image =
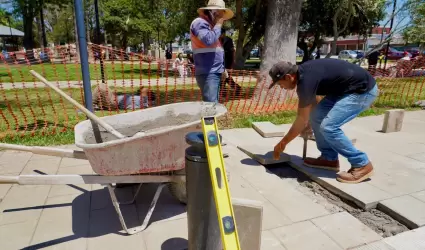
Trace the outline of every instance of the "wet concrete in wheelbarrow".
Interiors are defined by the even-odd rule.
[[[210,107],[206,106],[197,113],[193,114],[184,113],[176,114],[171,110],[165,111],[163,115],[153,120],[146,120],[141,123],[134,126],[130,126],[122,128],[114,128],[119,132],[127,137],[131,137],[140,132],[150,133],[163,130],[167,128],[171,128],[177,126],[197,121],[200,121],[203,116],[208,116],[215,115],[217,111],[214,106]],[[115,136],[106,131],[102,128],[100,128],[101,137],[103,142],[113,141],[117,139]],[[92,131],[86,135],[85,138],[86,143],[91,144],[95,144],[96,142],[93,132]]]
[[[176,115],[170,111],[169,113],[154,120],[145,121],[135,126],[131,126],[122,128],[116,128],[117,131],[126,136],[131,137],[140,132],[152,132],[162,130],[168,127],[173,127],[200,120],[200,115],[181,114]],[[116,140],[116,137],[108,132],[101,129],[101,137],[104,143],[105,142]],[[91,144],[95,144],[96,142],[93,133],[89,133],[91,134],[86,135],[85,139],[86,143]]]
[[[353,203],[343,199],[333,194],[315,182],[311,180],[304,174],[292,168],[288,164],[284,163],[282,164],[267,165],[267,169],[281,178],[290,179],[295,183],[298,184],[298,190],[311,198],[316,202],[325,207],[329,212],[334,213],[345,211],[347,212],[359,220],[364,224],[383,237],[388,237],[410,230],[405,226],[390,216],[379,210],[375,209],[371,209],[366,211],[358,207]]]

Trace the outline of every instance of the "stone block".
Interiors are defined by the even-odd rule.
[[[420,228],[409,231],[404,232],[391,237],[385,238],[383,241],[395,249],[400,250],[406,250],[410,249],[415,250],[420,250],[425,249],[425,227],[420,227]]]
[[[378,204],[378,208],[404,224],[411,229],[420,227],[425,225],[425,203],[409,195],[405,195],[382,201]]]
[[[384,133],[397,132],[401,131],[403,122],[404,114],[404,110],[402,109],[392,109],[394,110],[389,110],[385,112],[384,120],[382,128],[382,132]]]
[[[369,243],[382,239],[382,237],[351,215],[345,211],[343,212],[337,213],[322,217],[313,219],[312,222],[319,228],[324,232],[333,240],[345,249]]]
[[[260,135],[266,138],[271,137],[283,137],[285,134],[285,130],[281,127],[274,124],[270,122],[253,122],[252,125],[253,129],[257,131]]]
[[[270,147],[266,147],[257,145],[245,145],[243,146],[238,146],[238,148],[249,156],[257,161],[261,164],[263,165],[267,165],[279,163],[286,162],[290,161],[291,158],[290,155],[286,154],[282,152],[280,155],[280,159],[278,160],[274,160],[273,157],[273,151],[272,151],[275,145],[270,145]]]
[[[242,199],[233,198],[232,201],[234,212],[238,233],[241,249],[248,250],[256,250],[260,249],[261,245],[262,219],[263,210],[262,207],[262,203],[258,201]]]
[[[291,225],[271,230],[271,231],[280,241],[285,248],[285,249],[290,250],[342,250],[342,248],[338,245],[322,231],[318,228],[310,221],[305,221],[297,223]]]

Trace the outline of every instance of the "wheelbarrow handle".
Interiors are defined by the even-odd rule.
[[[28,146],[11,144],[1,143],[0,144],[0,149],[14,150],[19,151],[31,152],[35,154],[54,156],[81,159],[87,159],[86,155],[85,155],[84,151],[68,149],[62,149],[51,147]]]

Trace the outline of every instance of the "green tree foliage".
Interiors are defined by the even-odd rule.
[[[417,43],[423,49],[425,49],[425,2],[418,0],[412,0],[409,9],[411,21],[410,25],[403,31],[403,36],[406,41],[410,43]]]

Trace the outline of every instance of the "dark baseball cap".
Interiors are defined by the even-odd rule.
[[[297,72],[298,68],[297,66],[289,62],[285,61],[281,61],[271,66],[273,67],[269,70],[269,74],[272,79],[272,83],[269,87],[270,90],[279,80],[280,80],[287,74],[294,74]]]

